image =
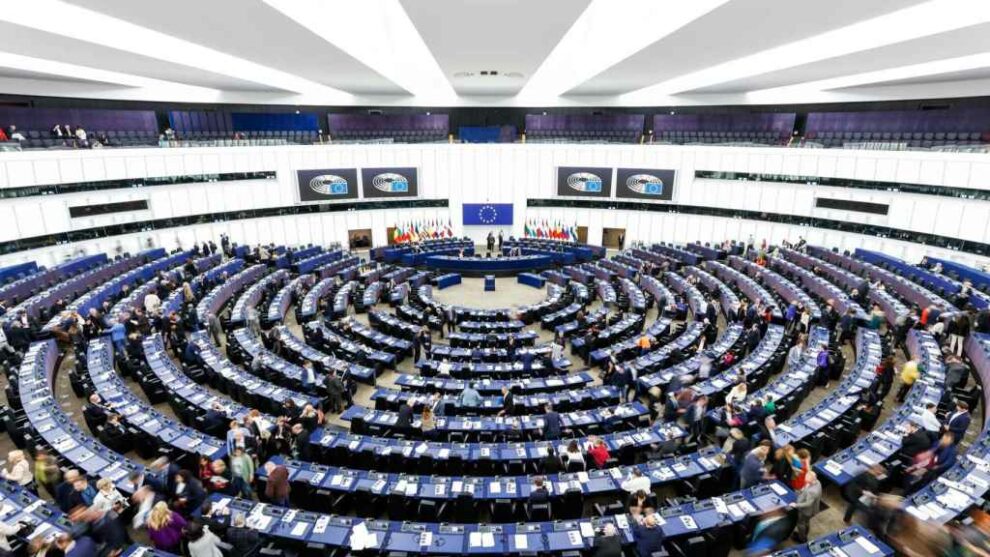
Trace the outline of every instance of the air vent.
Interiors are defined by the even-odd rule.
[[[475,74],[472,72],[462,71],[460,72],[456,72],[453,76],[453,77],[458,78],[466,78],[473,77]]]

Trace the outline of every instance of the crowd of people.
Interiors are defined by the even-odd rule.
[[[278,457],[311,460],[309,437],[332,414],[347,408],[354,387],[343,373],[304,363],[301,390],[321,398],[320,403],[298,406],[288,399],[271,423],[256,409],[237,419],[218,401],[203,416],[203,429],[225,439],[227,456],[221,459],[202,458],[195,469],[184,469],[162,457],[126,479],[126,497],[106,478],[92,486],[84,473],[70,469],[64,472],[45,450],[36,448],[33,461],[22,451],[10,452],[0,477],[51,498],[70,517],[72,531],[34,548],[38,552],[79,556],[111,554],[131,544],[131,532],[143,530],[156,549],[202,557],[218,557],[227,544],[248,555],[261,545],[257,532],[249,527],[250,517],[210,505],[213,492],[290,506],[292,491],[287,468],[271,460]],[[990,318],[956,299],[967,310],[946,315],[950,308],[913,308],[906,318],[890,325],[875,303],[866,322],[859,322],[853,312],[838,313],[833,300],[825,300],[819,321],[813,322],[810,309],[794,301],[780,311],[787,337],[795,339],[784,360],[784,371],[792,371],[814,357],[814,383],[825,390],[842,375],[845,346],[854,344],[856,326],[866,326],[885,332],[899,348],[912,328],[927,330],[941,343],[946,363],[946,399],[922,408],[904,427],[900,451],[892,466],[872,466],[841,489],[846,523],[859,514],[867,525],[907,554],[949,554],[953,547],[984,547],[990,534],[990,520],[977,513],[971,524],[947,530],[931,529],[902,511],[901,498],[930,483],[954,465],[972,419],[968,403],[952,395],[967,387],[971,373],[963,355],[961,338],[972,331],[990,332]],[[655,422],[678,423],[689,433],[685,441],[650,446],[643,456],[648,462],[676,454],[680,444],[716,440],[729,473],[727,488],[744,489],[773,479],[789,486],[797,496],[790,513],[774,512],[761,516],[750,542],[750,552],[758,553],[779,545],[781,531],[798,542],[808,541],[812,518],[821,510],[823,486],[812,466],[813,456],[809,449],[777,444],[776,400],[749,392],[746,374],[741,372],[724,399],[717,422],[709,421],[709,399],[690,387],[730,368],[758,348],[778,308],[745,300],[723,312],[716,292],[701,288],[705,295],[696,311],[704,327],[696,344],[667,353],[668,365],[699,353],[700,363],[692,374],[672,378],[665,388],[640,392],[636,366],[612,356],[602,364],[601,382],[618,387],[624,400],[638,400],[645,393]],[[82,316],[69,310],[66,300],[58,300],[39,316],[43,321],[58,315],[53,334],[63,345],[81,350],[88,339],[109,333],[120,369],[135,369],[143,357],[142,340],[160,332],[168,349],[188,365],[200,364],[197,346],[187,340],[187,332],[205,329],[220,347],[227,341],[218,315],[211,314],[201,324],[194,308],[199,295],[229,279],[225,273],[204,281],[190,260],[177,276],[163,271],[140,306],[112,317],[110,301]],[[613,469],[618,464],[603,439],[569,440],[560,415],[550,403],[543,407],[541,439],[565,441],[560,450],[550,449],[541,464],[541,474]],[[655,510],[662,505],[652,488],[652,480],[637,467],[630,467],[620,480],[640,556],[663,549],[664,537]],[[908,356],[899,369],[894,355],[883,357],[870,388],[860,394],[859,415],[864,424],[874,424],[899,375],[898,404],[924,372],[923,364]],[[84,420],[106,446],[124,453],[133,444],[119,414],[96,393],[90,393],[82,412]],[[436,419],[446,413],[449,399],[436,391],[400,405],[395,429],[418,427],[426,440],[436,438]],[[16,366],[39,324],[21,311],[0,334],[0,358]],[[711,352],[722,317],[743,327],[741,344],[717,357]],[[531,520],[541,519],[550,497],[546,477],[537,476],[525,507]],[[614,526],[608,525],[595,532],[595,555],[621,555],[622,545]],[[245,323],[274,355],[285,351],[275,328],[264,331],[255,310]],[[589,359],[602,327],[581,313],[576,316],[587,348],[580,355]],[[428,322],[439,322],[439,337],[456,329],[457,314],[426,306]],[[683,298],[662,301],[662,310],[677,318],[668,334],[675,337],[687,310]],[[432,331],[424,326],[413,338],[414,361],[431,352]],[[218,245],[211,241],[195,246],[196,255],[232,254],[234,246],[225,235]],[[468,384],[457,397],[456,403],[470,409],[483,402],[476,385]],[[253,262],[274,264],[277,254],[268,246],[257,246],[246,256]],[[181,311],[164,314],[162,301],[179,288],[185,299]],[[814,324],[829,329],[833,342],[809,347],[809,337]],[[503,387],[500,416],[514,415],[516,389]],[[660,339],[645,334],[635,338],[636,354],[652,353]],[[20,535],[29,525],[0,523],[0,550],[7,537]],[[569,338],[555,335],[548,364],[562,357]],[[535,356],[509,343],[510,358],[534,364]],[[767,266],[777,254],[765,247],[755,249],[757,263]],[[659,276],[668,269],[663,266],[644,261],[643,275]],[[261,355],[247,363],[256,372],[270,363]],[[438,363],[437,375],[450,376],[450,360]],[[865,293],[852,292],[853,300],[865,305]],[[120,298],[128,296],[133,285],[123,285]],[[291,293],[297,303],[305,293],[301,289]],[[334,324],[346,330],[351,317]],[[334,317],[323,299],[325,317]],[[695,275],[686,280],[701,287]],[[0,301],[0,316],[8,310]]]

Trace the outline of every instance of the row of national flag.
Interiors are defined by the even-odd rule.
[[[438,220],[423,220],[395,225],[392,235],[393,242],[397,244],[422,241],[426,240],[450,238],[453,237],[453,233],[450,220],[445,224]]]
[[[531,219],[526,222],[524,230],[525,237],[530,238],[537,238],[576,242],[578,240],[577,229],[577,225],[568,226],[559,221],[552,221],[535,219]]]

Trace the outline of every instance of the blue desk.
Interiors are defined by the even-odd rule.
[[[50,339],[32,344],[18,371],[18,394],[28,421],[44,444],[52,448],[52,452],[71,463],[92,478],[109,478],[120,491],[132,494],[133,488],[128,477],[131,471],[142,470],[143,467],[110,450],[81,430],[71,418],[66,415],[54,398],[52,384],[58,353],[55,341]]]
[[[366,435],[353,434],[329,429],[317,429],[311,435],[309,442],[315,455],[314,460],[351,468],[370,469],[377,467],[384,459],[399,458],[403,466],[412,465],[415,461],[425,459],[437,460],[456,459],[473,467],[490,468],[494,476],[494,469],[504,469],[504,465],[518,460],[529,466],[536,466],[546,458],[549,448],[556,444],[547,440],[522,442],[484,443],[474,442],[458,443],[404,440]],[[659,445],[684,437],[687,432],[675,423],[658,423],[648,427],[600,436],[613,454],[627,451],[631,454],[653,445]],[[575,437],[576,441],[582,446],[589,442],[588,437]]]
[[[873,464],[888,462],[900,451],[907,421],[918,421],[917,414],[929,403],[939,404],[944,390],[945,370],[939,346],[928,332],[913,329],[908,335],[907,344],[912,357],[918,361],[923,375],[914,383],[905,400],[887,420],[853,445],[814,465],[819,476],[841,486],[846,484]]]
[[[516,435],[541,432],[544,426],[543,414],[536,415],[511,416],[495,418],[485,417],[445,416],[435,417],[436,433],[445,437],[455,433],[487,433]],[[639,402],[635,402],[612,407],[561,413],[562,428],[569,429],[589,428],[594,431],[609,431],[640,425],[649,419],[649,410]],[[362,420],[364,424],[386,428],[394,428],[399,415],[394,412],[374,410],[355,405],[350,407],[339,416],[342,421]],[[419,430],[422,421],[416,416],[412,423],[412,429]],[[352,430],[357,428],[352,424]]]
[[[454,285],[461,284],[461,275],[457,273],[449,273],[437,277],[436,282],[436,286],[440,289],[444,289]]]
[[[666,363],[670,353],[675,346],[679,349],[683,349],[687,341],[695,342],[703,329],[703,323],[694,322],[675,341],[634,360],[626,365],[638,371],[638,388],[643,391],[648,391],[655,387],[665,391],[667,384],[675,378],[687,375],[693,375],[701,365],[704,355],[697,353],[691,357],[673,366],[660,369]],[[742,324],[736,323],[731,323],[718,338],[715,343],[709,346],[705,352],[712,361],[716,361],[735,345],[741,337],[743,330]],[[696,331],[693,335],[692,328]]]
[[[510,415],[541,413],[546,404],[552,404],[554,408],[561,412],[565,412],[572,408],[590,409],[621,404],[619,388],[612,386],[593,386],[579,389],[536,394],[518,394],[513,397],[513,408]],[[499,394],[481,396],[480,404],[468,406],[462,404],[458,394],[442,394],[440,400],[444,409],[443,416],[469,415],[493,415],[503,410],[504,397]],[[432,402],[427,394],[381,388],[377,388],[370,398],[376,410],[397,411],[411,400],[414,405],[414,413],[420,413],[425,405]]]
[[[772,557],[822,557],[835,555],[834,550],[841,551],[841,554],[850,557],[892,557],[896,554],[893,549],[877,538],[872,532],[858,525],[854,525],[837,532],[833,532],[803,544],[778,551],[772,554]]]
[[[138,430],[157,442],[159,446],[178,450],[195,458],[188,462],[197,462],[199,456],[205,456],[213,460],[226,457],[226,446],[224,441],[197,431],[165,416],[136,396],[130,390],[122,381],[114,368],[112,344],[106,336],[90,340],[87,351],[87,373],[94,389],[101,397],[103,404],[121,416],[125,423]]]
[[[825,399],[798,415],[792,417],[787,424],[778,425],[774,442],[779,447],[789,444],[798,445],[818,432],[827,431],[842,417],[856,409],[860,400],[860,394],[865,390],[870,388],[877,379],[876,369],[882,357],[881,337],[873,330],[861,327],[857,329],[856,350],[857,358],[853,368],[842,381]]]
[[[484,280],[484,291],[495,291],[495,275],[485,275]]]
[[[536,274],[530,273],[520,273],[517,278],[517,282],[520,284],[524,284],[536,288],[543,288],[545,284],[546,279]]]
[[[595,379],[587,372],[578,372],[557,377],[535,378],[527,378],[504,380],[482,379],[470,381],[472,385],[481,395],[490,395],[499,394],[503,387],[515,389],[522,394],[549,393],[578,388],[585,388],[591,385]],[[437,377],[426,377],[422,375],[398,374],[395,378],[395,385],[405,390],[420,392],[460,393],[464,389],[468,382],[460,379]],[[434,367],[436,362],[431,362]]]
[[[444,271],[465,273],[482,274],[496,273],[503,274],[532,271],[552,266],[552,261],[549,256],[541,255],[525,255],[514,257],[486,258],[467,257],[463,258],[452,256],[430,256],[426,258],[425,263],[428,268]]]
[[[576,551],[591,551],[596,531],[608,524],[615,525],[622,544],[629,547],[635,540],[629,515],[539,523],[497,524],[491,525],[422,523],[361,519],[290,510],[213,493],[210,497],[214,514],[200,519],[222,527],[228,525],[233,515],[247,516],[247,525],[271,540],[297,546],[301,544],[319,544],[326,548],[349,548],[356,539],[355,529],[359,525],[371,535],[359,544],[378,553],[401,552],[408,554],[507,554]],[[723,525],[740,525],[748,523],[756,516],[785,508],[796,500],[796,494],[779,482],[771,482],[729,494],[717,500],[709,499],[662,508],[658,516],[659,526],[665,538],[700,534]]]
[[[305,508],[312,509],[326,508],[326,500],[312,492],[319,490],[327,492],[334,496],[344,494],[359,496],[364,509],[370,509],[368,499],[396,496],[409,500],[427,499],[442,502],[455,500],[462,494],[470,494],[473,501],[489,503],[497,499],[507,499],[514,502],[525,501],[531,492],[535,475],[468,476],[452,475],[428,475],[400,472],[358,470],[310,463],[276,456],[270,459],[273,463],[285,465],[294,491],[308,495],[301,499]],[[717,478],[726,468],[719,447],[712,446],[690,454],[666,458],[633,465],[617,466],[606,470],[590,469],[586,472],[548,474],[545,478],[551,500],[561,500],[568,490],[579,490],[586,498],[624,493],[620,485],[637,469],[650,481],[653,488],[710,475]],[[554,448],[559,455],[566,450],[566,443],[560,442]],[[263,466],[257,470],[258,479],[268,478]],[[443,454],[431,455],[439,461],[443,461]]]
[[[276,331],[284,349],[288,352],[287,356],[298,364],[308,361],[313,362],[316,368],[325,371],[333,370],[362,384],[375,385],[376,371],[369,367],[346,361],[324,353],[310,346],[290,331],[287,327],[281,325],[276,327]]]

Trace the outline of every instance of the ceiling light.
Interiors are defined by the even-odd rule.
[[[624,0],[618,10],[615,0],[592,0],[520,92],[518,96],[525,101],[532,101],[552,99],[578,86],[594,76],[726,3],[729,0],[695,0],[688,2],[659,2],[655,0]]]
[[[313,95],[325,100],[349,101],[353,98],[350,94],[282,71],[270,68],[160,32],[58,0],[32,0],[28,2],[6,2],[0,13],[0,20],[26,27],[66,37],[190,67],[300,94]]]
[[[457,95],[410,18],[398,0],[363,0],[356,2],[317,0],[262,0],[268,5],[412,94],[421,102],[434,101],[436,105],[452,101]]]
[[[812,93],[919,77],[930,76],[990,67],[990,52],[933,61],[838,77],[748,92],[747,100],[770,99],[801,93]]]
[[[144,94],[157,98],[172,100],[175,95],[181,94],[185,99],[200,102],[208,102],[217,100],[221,92],[215,89],[172,82],[74,64],[4,52],[0,52],[0,67],[75,79],[120,85],[132,88],[142,88],[147,90]]]
[[[990,3],[983,0],[930,0],[930,1],[756,53],[709,67],[622,95],[620,99],[624,103],[650,103],[669,96],[828,59],[933,35],[990,21]]]

